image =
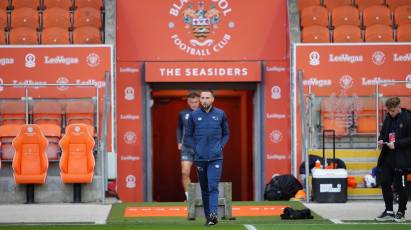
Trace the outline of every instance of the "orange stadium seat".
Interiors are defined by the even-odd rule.
[[[41,130],[39,126],[31,124],[33,125],[24,125],[20,130],[18,135],[13,141],[13,146],[16,152],[13,158],[12,169],[13,167],[13,174],[16,184],[26,184],[27,192],[27,203],[34,203],[34,184],[44,184],[46,180],[48,165],[48,161],[46,153],[48,142]]]
[[[391,14],[391,13],[390,9],[385,6],[381,5],[375,5],[365,8],[363,11],[363,26],[365,27],[377,24],[380,24],[390,26],[392,25]]]
[[[7,0],[0,0],[0,9],[6,10],[9,6],[9,1]]]
[[[334,29],[333,36],[333,42],[338,43],[349,43],[362,42],[362,39],[361,30],[359,27],[351,25],[344,25],[337,27]]]
[[[388,5],[392,12],[395,12],[395,9],[400,6],[405,5],[411,5],[411,0],[386,0],[386,4]]]
[[[397,41],[400,42],[411,42],[411,24],[406,24],[408,25],[402,25],[398,27],[397,32]]]
[[[8,25],[8,18],[6,10],[0,9],[0,30],[3,30],[7,29]]]
[[[12,148],[12,143],[13,139],[17,136],[19,131],[23,125],[19,124],[8,124],[4,125],[0,125],[0,132],[1,152],[1,158],[2,160],[11,161],[15,155],[15,151],[13,147]]]
[[[7,35],[6,32],[4,30],[0,30],[0,45],[4,45],[6,44],[7,38],[6,39]]]
[[[51,28],[44,29],[41,35],[41,44],[48,45],[66,44],[70,44],[70,35],[68,30],[57,27],[49,27]]]
[[[301,11],[305,8],[310,6],[321,5],[321,1],[319,0],[297,0],[298,8]]]
[[[402,108],[407,108],[405,109],[411,110],[411,97],[399,97],[400,99],[400,104]]]
[[[396,8],[394,16],[394,20],[396,25],[401,26],[399,25],[411,24],[411,3],[410,5],[406,5]]]
[[[47,157],[49,161],[54,161],[59,159],[59,142],[61,135],[61,127],[57,125],[53,124],[39,124],[39,126],[47,140],[48,140],[48,146],[46,150]]]
[[[82,27],[74,29],[73,34],[73,43],[76,44],[101,44],[102,42],[101,38],[101,34],[100,30],[94,27]]]
[[[91,7],[99,10],[103,8],[103,4],[102,0],[76,0],[74,1],[75,5],[75,8],[78,8]]]
[[[65,114],[66,112],[66,123],[67,125],[74,124],[86,124],[92,126],[94,126],[94,116],[95,108],[93,103],[89,101],[69,101],[71,102],[67,102],[66,107]]]
[[[44,9],[45,8],[51,8],[56,7],[66,9],[71,9],[72,7],[72,1],[70,0],[43,0]]]
[[[102,25],[102,21],[101,14],[100,10],[94,9],[96,8],[87,7],[85,8],[80,8],[74,11],[74,21],[73,23],[75,28],[87,26],[94,27],[100,29]]]
[[[88,131],[88,125],[80,124],[73,124],[66,127],[66,133],[60,141],[60,145],[62,152],[60,161],[61,179],[63,183],[70,183],[74,184],[73,188],[74,190],[73,194],[74,202],[77,203],[81,202],[81,184],[86,183],[91,183],[93,178],[94,173],[95,159],[94,160],[93,150],[95,143],[93,138]]]
[[[330,33],[328,29],[322,26],[313,25],[315,26],[311,26],[305,27],[302,31],[302,42],[307,43],[329,43],[330,41]]]
[[[329,22],[329,15],[328,11],[325,7],[321,6],[311,6],[304,8],[301,12],[301,27],[304,27],[314,25],[318,25],[326,27],[328,27]]]
[[[323,0],[323,3],[326,8],[330,11],[332,11],[334,8],[342,6],[352,6],[352,0]]]
[[[376,103],[375,98],[363,98],[359,97],[360,108],[361,108],[359,112],[357,112],[357,119],[356,124],[357,132],[358,134],[375,135],[376,131]],[[381,113],[382,105],[380,100],[380,103],[378,107],[380,109],[378,109],[381,115]]]
[[[51,8],[44,9],[42,21],[43,23],[43,29],[49,28],[52,27],[59,27],[68,30],[71,26],[70,15],[70,11],[67,9],[55,7]]]
[[[359,11],[356,7],[352,6],[340,6],[335,8],[334,8],[332,12],[332,25],[334,26],[349,25],[360,26],[360,15]]]
[[[355,0],[355,4],[358,8],[361,11],[366,8],[374,5],[384,5],[385,3],[385,1],[383,0]]]
[[[386,25],[382,25],[376,24],[377,25],[373,25],[366,28],[365,33],[365,42],[394,42],[394,40],[393,31],[391,27]]]
[[[0,125],[9,124],[25,124],[26,122],[25,108],[25,103],[22,101],[2,101],[0,104]]]
[[[31,28],[23,27],[18,27],[20,28],[15,28],[10,31],[9,38],[9,44],[13,44],[30,45],[38,44],[38,34],[36,30]]]
[[[37,10],[30,8],[20,8],[13,10],[11,13],[11,20],[10,27],[12,28],[23,27],[27,27],[35,29],[39,28],[39,15],[37,11]]]
[[[322,114],[322,120],[323,130],[335,130],[335,135],[338,137],[344,136],[348,135],[348,129],[345,125],[343,121],[332,118],[330,118],[328,114]]]
[[[59,126],[61,126],[62,122],[62,115],[63,113],[61,104],[59,102],[51,101],[36,101],[32,103],[33,123],[36,124],[53,124]]]
[[[12,0],[11,2],[14,9],[23,8],[31,8],[36,10],[40,8],[40,0]]]

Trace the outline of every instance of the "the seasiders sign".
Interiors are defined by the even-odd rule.
[[[146,71],[146,82],[255,82],[261,81],[261,62],[148,62],[145,67]]]

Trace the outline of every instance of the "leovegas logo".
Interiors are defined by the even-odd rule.
[[[79,62],[79,58],[75,57],[71,57],[59,56],[54,57],[44,56],[44,64],[61,64],[69,66],[73,64],[78,64]]]
[[[332,62],[341,63],[345,62],[353,64],[359,62],[363,62],[363,56],[359,55],[339,54],[341,55],[339,55],[329,54],[329,62]]]
[[[285,119],[286,117],[286,115],[285,114],[271,113],[266,113],[266,119]]]
[[[139,120],[140,118],[140,116],[136,114],[120,114],[120,120]]]
[[[396,62],[411,62],[411,53],[402,54],[394,53],[393,56],[393,61]]]
[[[273,67],[267,66],[266,68],[266,72],[285,72],[287,69],[285,67],[271,66]]]
[[[282,154],[273,154],[267,153],[266,157],[268,161],[269,160],[283,160],[287,159],[287,156]]]
[[[332,84],[332,80],[328,79],[318,79],[314,77],[315,78],[310,78],[302,81],[304,86],[309,86],[324,87],[331,86]]]
[[[14,58],[0,58],[0,64],[1,66],[10,65],[14,64],[15,62]]]
[[[365,77],[362,77],[362,85],[365,86],[369,86],[376,85],[377,83],[381,85],[382,86],[387,86],[395,84],[392,82],[397,80],[395,79],[385,79],[378,77],[369,78]]]
[[[174,45],[181,51],[193,56],[209,56],[222,50],[230,43],[232,36],[227,32],[216,36],[218,30],[223,28],[228,30],[235,28],[235,23],[227,18],[232,11],[228,0],[180,0],[171,5],[169,13],[175,20],[168,22],[168,29],[172,32],[171,39]],[[184,28],[190,36],[182,35],[175,31],[180,28]]]

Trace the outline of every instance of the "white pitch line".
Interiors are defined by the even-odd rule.
[[[338,219],[331,219],[329,220],[335,224],[343,224],[344,222]]]
[[[257,228],[252,225],[245,224],[244,227],[248,230],[257,230]]]

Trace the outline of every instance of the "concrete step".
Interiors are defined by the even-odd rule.
[[[365,170],[371,172],[372,168],[376,167],[377,163],[378,162],[345,162],[348,171],[361,170]]]
[[[335,154],[336,158],[346,159],[353,158],[365,158],[378,159],[379,154],[381,150],[375,149],[336,149],[336,153]],[[310,149],[308,154],[315,155],[322,157],[323,153],[323,149]],[[333,153],[332,149],[326,149],[325,152],[326,158],[331,158],[333,157]]]
[[[381,188],[348,188],[348,199],[382,199],[382,193]]]

